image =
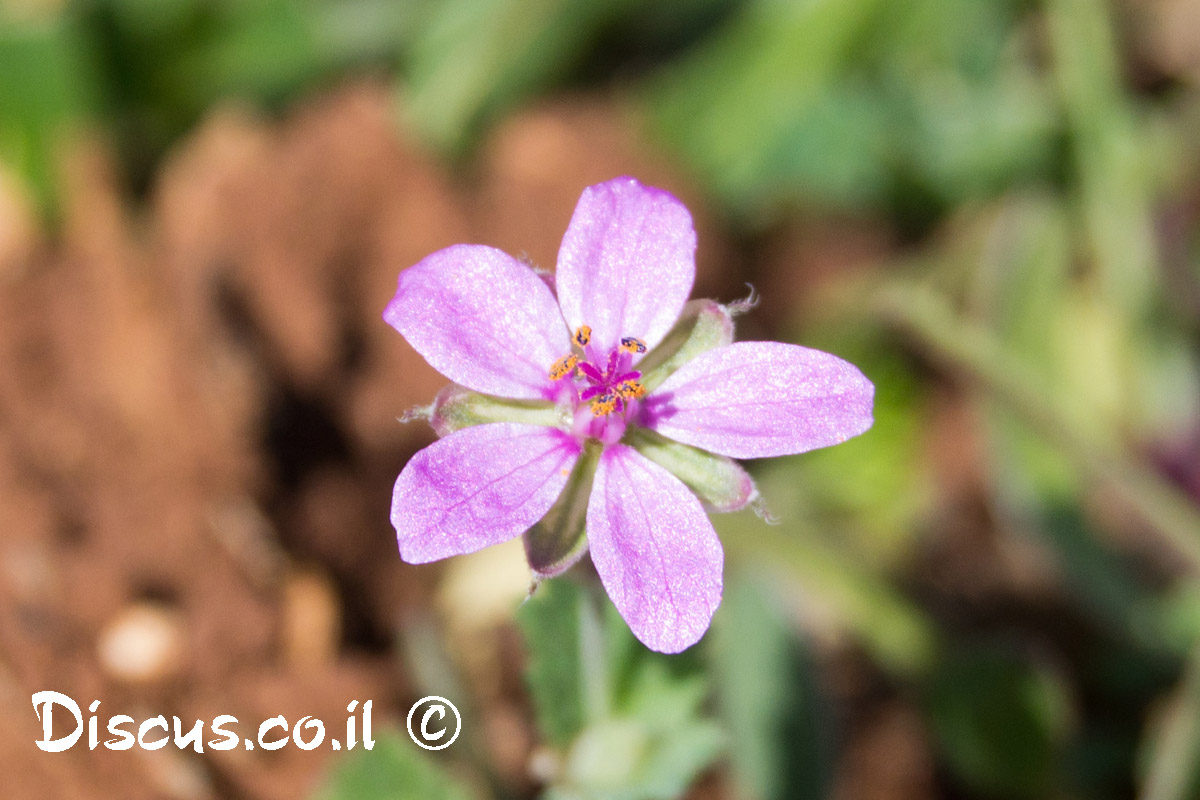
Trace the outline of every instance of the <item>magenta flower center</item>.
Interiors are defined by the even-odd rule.
[[[591,328],[583,324],[573,335],[573,351],[555,361],[548,374],[553,381],[562,381],[575,410],[574,432],[581,438],[596,438],[607,443],[618,441],[631,417],[636,416],[639,399],[645,396],[646,390],[639,381],[642,373],[632,368],[634,358],[646,352],[646,343],[634,337],[623,337],[618,347],[605,355],[598,352],[591,343]]]

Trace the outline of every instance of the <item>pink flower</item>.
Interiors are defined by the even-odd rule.
[[[560,248],[553,286],[519,260],[489,246],[458,245],[436,252],[400,274],[397,293],[383,315],[431,365],[453,382],[430,410],[442,438],[412,457],[395,484],[391,514],[403,560],[419,564],[474,551],[524,534],[536,574],[558,574],[588,550],[606,591],[636,636],[654,651],[680,652],[704,634],[722,595],[723,551],[700,497],[714,510],[740,509],[757,496],[752,480],[731,458],[756,458],[798,453],[842,442],[872,426],[873,385],[853,365],[821,351],[775,342],[732,342],[731,310],[709,301],[688,301],[694,278],[695,235],[690,214],[675,196],[625,176],[584,190]]]

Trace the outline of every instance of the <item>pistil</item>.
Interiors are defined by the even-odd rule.
[[[623,337],[618,347],[608,354],[604,368],[600,368],[601,359],[591,345],[592,328],[585,325],[577,329],[572,337],[573,344],[581,353],[570,353],[556,360],[549,370],[549,377],[555,381],[571,378],[577,406],[586,405],[594,418],[604,418],[621,413],[623,423],[634,402],[647,394],[645,388],[639,381],[642,373],[631,368],[634,357],[645,353],[647,346],[643,341],[634,337]],[[588,424],[588,436],[595,436],[594,425]]]

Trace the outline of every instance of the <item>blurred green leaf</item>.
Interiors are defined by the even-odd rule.
[[[918,677],[932,666],[940,647],[940,636],[932,620],[877,572],[864,565],[861,559],[833,548],[815,534],[812,520],[786,516],[779,526],[770,526],[752,515],[743,512],[735,515],[723,515],[713,519],[731,562],[738,561],[769,568],[787,577],[807,601],[820,606],[838,623],[855,634],[884,668],[902,677]],[[761,486],[768,497],[782,496],[783,490],[790,486],[799,491],[794,476],[789,480],[787,471],[765,473]]]
[[[359,750],[335,757],[333,769],[321,788],[313,795],[314,800],[475,800],[476,796],[416,746],[408,737],[396,732],[380,732],[372,750]]]
[[[547,580],[521,610],[520,623],[531,653],[527,675],[543,736],[564,751],[561,771],[547,792],[549,798],[660,800],[678,797],[718,754],[725,740],[719,726],[706,718],[703,708],[709,689],[701,664],[690,653],[671,657],[653,653],[637,642],[606,598],[598,609],[597,587],[581,587],[565,579]]]
[[[628,786],[615,796],[661,800],[679,797],[705,768],[717,758],[726,743],[723,731],[708,715],[705,706],[710,690],[709,678],[695,648],[683,654],[671,656],[651,652],[635,640],[625,627],[626,642],[631,643],[626,652],[626,667],[618,678],[614,694],[615,719],[635,721],[645,739],[641,757],[628,778]]]
[[[319,48],[315,3],[286,0],[255,0],[227,6],[218,28],[182,58],[167,76],[174,79],[171,90],[182,96],[192,92],[198,106],[221,96],[235,94],[272,98],[297,89],[316,75],[323,65]]]
[[[93,108],[94,91],[86,37],[70,17],[62,15],[24,21],[6,20],[0,16],[0,156],[27,184],[43,211],[52,212],[56,210],[57,170],[59,157],[67,136],[80,125]]]
[[[1049,510],[1035,527],[1055,551],[1056,561],[1065,578],[1065,582],[1097,620],[1137,646],[1162,650],[1164,645],[1164,632],[1156,614],[1157,609],[1152,602],[1150,588],[1138,581],[1127,563],[1110,550],[1103,547],[1096,532],[1088,524],[1077,507],[1067,506]]]
[[[741,208],[757,205],[760,193],[778,193],[780,183],[809,178],[803,161],[788,163],[789,172],[779,171],[780,156],[804,157],[804,134],[796,135],[797,126],[803,128],[811,111],[825,98],[825,91],[850,58],[852,47],[882,3],[874,1],[850,3],[828,0],[793,3],[762,0],[750,4],[685,62],[672,66],[649,93],[648,107],[664,137],[691,159],[712,186]],[[855,166],[827,148],[818,152],[837,163],[836,171],[852,176]],[[842,124],[841,133],[862,131],[877,138],[879,124]],[[873,114],[867,102],[845,107],[861,114]],[[839,106],[827,106],[826,119],[839,120]],[[842,155],[864,154],[852,141]],[[810,130],[818,134],[830,128],[819,124]],[[834,145],[844,140],[834,134],[827,140]]]
[[[716,724],[698,716],[699,702],[707,692],[701,675],[683,683],[661,668],[650,667],[639,671],[638,685],[622,708],[613,718],[588,726],[577,739],[567,755],[566,773],[551,797],[574,797],[592,800],[670,800],[683,794],[699,773],[713,761],[720,752],[725,740],[723,732]]]
[[[761,488],[765,501],[785,523],[807,514],[820,521],[811,533],[882,570],[907,560],[920,532],[920,521],[932,509],[937,490],[928,457],[925,425],[929,412],[924,392],[891,334],[873,321],[863,320],[847,327],[844,316],[839,323],[811,326],[802,338],[803,344],[835,353],[858,366],[876,387],[872,429],[840,445],[766,463]]]
[[[1200,580],[1192,578],[1178,581],[1159,600],[1154,609],[1155,615],[1161,622],[1162,632],[1172,644],[1182,652],[1189,652],[1200,640]]]
[[[1128,324],[1141,319],[1151,301],[1157,258],[1151,212],[1152,155],[1147,146],[1156,140],[1142,136],[1124,86],[1113,9],[1107,4],[1084,0],[1048,0],[1047,25],[1062,102],[1071,131],[1072,152],[1089,267],[1107,306]]]
[[[55,118],[73,120],[86,113],[104,122],[123,157],[134,188],[144,188],[151,180],[154,166],[172,142],[216,103],[231,96],[254,103],[277,105],[352,65],[395,63],[413,25],[410,4],[375,0],[220,0],[94,0],[68,4],[35,18],[0,23],[0,84],[8,83],[31,94],[42,107],[56,107]],[[27,114],[21,102],[10,105],[8,97],[0,97],[0,115]],[[13,139],[11,135],[0,132],[0,149]],[[38,138],[49,148],[55,141],[49,136]],[[21,50],[41,49],[34,54],[12,50],[19,42]]]
[[[528,652],[526,680],[533,698],[540,732],[551,744],[565,747],[582,728],[584,720],[584,705],[580,641],[580,604],[585,601],[582,588],[565,579],[543,582],[536,593],[520,609],[517,620],[525,639]]]
[[[434,144],[453,152],[466,145],[484,120],[564,74],[597,31],[630,6],[629,0],[441,0],[427,5],[427,12],[416,34],[409,54],[404,109],[405,118]]]
[[[1200,512],[1190,498],[1137,458],[1113,431],[1090,425],[1076,414],[1074,405],[1046,390],[1022,361],[1004,347],[989,329],[952,311],[945,299],[925,289],[897,284],[879,296],[877,311],[927,350],[933,358],[971,378],[981,390],[1013,411],[1071,461],[1076,470],[1098,482],[1145,519],[1167,547],[1194,568],[1200,563]]]
[[[781,616],[769,584],[745,570],[729,570],[722,605],[714,623],[713,641],[710,650],[721,712],[729,737],[729,754],[742,797],[758,800],[816,800],[827,796],[832,756],[830,721],[824,711],[813,665],[802,643]]]
[[[962,780],[977,790],[1004,797],[1038,798],[1048,796],[1057,761],[1074,716],[1067,690],[1059,677],[1041,665],[1028,662],[1003,651],[978,650],[955,655],[945,661],[928,686],[928,708],[933,731],[948,762]]]
[[[669,66],[647,91],[647,110],[664,139],[680,150],[717,192],[748,218],[793,201],[856,207],[878,205],[900,198],[911,214],[914,197],[933,196],[947,203],[1002,190],[1019,178],[1039,175],[1052,168],[1059,121],[1051,92],[1038,77],[1022,43],[1018,3],[965,0],[921,0],[900,4],[823,0],[789,3],[761,0],[753,3],[682,63]]]

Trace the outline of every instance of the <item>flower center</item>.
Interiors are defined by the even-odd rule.
[[[591,345],[591,327],[584,325],[576,330],[572,338],[574,347],[580,351],[568,354],[555,361],[548,373],[551,380],[558,381],[570,378],[576,395],[577,405],[589,402],[589,409],[594,417],[605,417],[611,414],[626,414],[632,403],[647,393],[640,381],[641,372],[631,369],[634,355],[643,354],[647,348],[644,342],[634,337],[622,337],[619,345],[602,360]]]

